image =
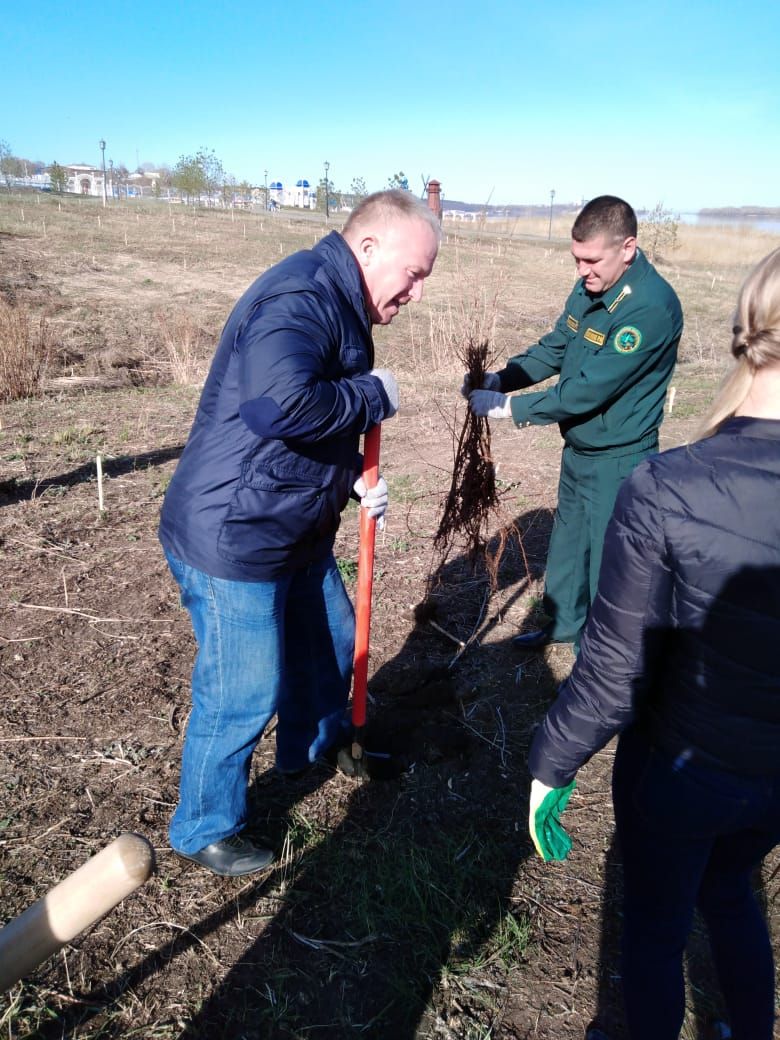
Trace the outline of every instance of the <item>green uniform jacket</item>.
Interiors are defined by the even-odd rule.
[[[590,296],[579,279],[555,328],[525,353],[512,358],[499,374],[503,393],[525,388],[560,372],[559,381],[548,390],[514,396],[511,400],[512,417],[517,425],[558,423],[566,443],[578,452],[622,454],[625,450],[653,446],[663,415],[666,389],[674,367],[683,324],[682,308],[675,292],[638,249],[635,259],[619,281],[600,296]]]

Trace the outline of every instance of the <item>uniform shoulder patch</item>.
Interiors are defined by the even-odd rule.
[[[570,314],[567,317],[566,324],[570,330],[576,333],[579,327],[579,321]]]
[[[642,334],[636,327],[630,326],[623,326],[615,335],[613,342],[614,347],[617,352],[625,354],[635,352],[641,344],[642,340]]]

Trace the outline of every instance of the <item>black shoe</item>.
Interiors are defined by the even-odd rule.
[[[287,780],[291,781],[298,780],[308,775],[314,763],[308,763],[308,764],[298,769],[284,769],[279,767],[278,765],[274,767],[274,770],[277,775]]]
[[[240,833],[213,843],[195,853],[189,854],[174,850],[178,856],[198,863],[217,875],[231,877],[237,877],[258,872],[267,868],[274,861],[274,853],[269,849],[259,845]]]
[[[550,643],[550,628],[544,628],[526,632],[514,637],[512,641],[514,646],[523,650],[533,651],[540,650]]]

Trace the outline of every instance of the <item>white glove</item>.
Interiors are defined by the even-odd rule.
[[[529,804],[529,832],[537,852],[544,861],[565,859],[571,849],[571,840],[560,822],[560,818],[576,785],[574,780],[564,787],[552,788],[533,778],[530,791]]]
[[[478,389],[472,391],[469,397],[469,406],[475,415],[494,419],[511,418],[511,404],[508,396],[499,392]]]
[[[386,419],[390,418],[396,414],[399,406],[399,390],[397,381],[391,372],[387,369],[379,368],[374,368],[368,374],[374,377],[381,383],[390,404],[390,412],[383,417]]]
[[[532,777],[529,800],[529,832],[539,856],[543,859],[545,859],[537,833],[536,828],[536,814],[546,797],[553,789]]]
[[[384,526],[384,516],[388,503],[388,487],[384,478],[379,476],[377,484],[370,489],[366,489],[365,479],[361,476],[355,482],[353,487],[354,491],[360,498],[360,505],[368,510],[368,518],[377,518],[381,530]]]
[[[486,372],[480,389],[500,391],[501,386],[501,382],[499,374],[495,372]],[[464,377],[460,392],[467,399],[475,388],[472,385],[470,374],[467,372]]]

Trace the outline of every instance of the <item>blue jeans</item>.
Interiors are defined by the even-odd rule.
[[[167,555],[170,569],[180,588],[182,603],[190,613],[198,648],[192,676],[192,708],[183,749],[179,802],[170,825],[171,846],[188,854],[240,831],[247,823],[247,796],[251,756],[269,720],[277,714],[276,761],[279,770],[291,771],[305,767],[349,730],[346,714],[354,650],[354,612],[332,554],[327,559],[269,582],[238,582],[214,578]]]
[[[677,1040],[684,1019],[685,1001],[683,954],[697,904],[707,927],[713,958],[735,1040],[772,1040],[774,1012],[774,969],[768,928],[753,890],[752,873],[761,860],[780,840],[780,776],[767,778],[746,777],[706,766],[685,754],[674,757],[650,746],[642,735],[630,728],[620,737],[613,774],[613,800],[624,875],[623,984],[627,1018],[631,1040]]]

